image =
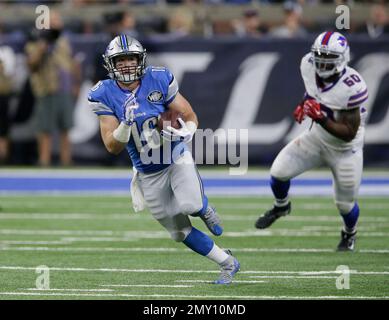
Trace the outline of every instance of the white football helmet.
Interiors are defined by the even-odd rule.
[[[109,44],[103,56],[104,62],[103,66],[107,69],[109,77],[114,80],[117,80],[124,83],[131,83],[141,78],[145,73],[146,55],[146,51],[143,47],[138,40],[129,36],[123,34],[115,37]],[[120,56],[131,56],[136,54],[138,62],[137,67],[130,67],[122,68],[118,70],[116,67],[115,59]]]
[[[337,32],[322,32],[316,39],[311,47],[311,51],[313,55],[316,72],[320,77],[324,79],[329,77],[337,73],[342,72],[347,65],[350,60],[350,49],[347,41],[345,37],[341,34]]]

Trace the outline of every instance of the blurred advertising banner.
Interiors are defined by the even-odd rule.
[[[181,92],[190,102],[198,116],[201,128],[216,131],[220,129],[248,129],[248,156],[249,164],[269,165],[284,145],[311,124],[307,121],[300,126],[293,121],[292,113],[305,92],[299,69],[301,57],[309,51],[314,38],[311,39],[298,40],[264,39],[259,40],[230,38],[162,40],[140,39],[148,53],[148,64],[166,66],[172,71],[179,83]],[[361,73],[367,83],[369,90],[369,99],[364,106],[368,111],[366,131],[365,160],[366,165],[388,166],[389,160],[389,39],[373,40],[363,37],[349,37],[352,58],[351,66]],[[75,125],[71,133],[75,161],[79,163],[94,164],[128,164],[127,154],[117,158],[110,156],[105,150],[99,135],[98,120],[88,107],[86,96],[88,91],[96,80],[104,76],[101,64],[101,56],[109,40],[101,37],[86,38],[78,36],[71,38],[74,53],[82,64],[84,79],[75,108]],[[211,143],[207,143],[199,157],[206,157],[206,152],[216,147]],[[218,143],[226,143],[226,139],[219,136]],[[20,44],[9,42],[20,49]],[[196,159],[199,150],[195,148]]]

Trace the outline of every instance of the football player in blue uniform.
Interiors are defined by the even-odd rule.
[[[168,69],[161,67],[146,66],[146,51],[138,40],[125,35],[121,35],[114,38],[108,46],[104,55],[104,65],[108,72],[110,79],[98,82],[91,90],[88,99],[93,110],[99,117],[102,140],[109,153],[118,154],[126,147],[134,167],[134,176],[131,185],[131,192],[135,211],[146,205],[154,217],[170,234],[173,240],[183,243],[191,249],[219,264],[222,271],[215,284],[229,284],[240,267],[238,260],[232,256],[230,251],[219,248],[209,236],[192,226],[189,216],[197,216],[201,218],[212,233],[218,237],[223,231],[220,220],[214,208],[209,206],[198,171],[185,142],[190,142],[198,126],[197,117],[188,101],[179,93],[177,80]],[[179,120],[181,125],[179,129],[168,126],[159,132],[157,127],[159,115],[168,110],[179,112],[183,117]]]

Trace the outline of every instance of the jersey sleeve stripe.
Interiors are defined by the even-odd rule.
[[[112,112],[95,112],[95,114],[99,116],[104,115],[110,115],[114,116],[114,113]]]
[[[348,107],[356,106],[359,105],[368,99],[368,95],[367,95],[362,98],[356,101],[353,101],[348,103]]]
[[[178,85],[177,81],[174,76],[172,81],[169,86],[167,95],[166,99],[166,103],[168,104],[173,100],[176,95],[178,91]]]
[[[367,87],[364,91],[358,94],[354,95],[350,97],[349,101],[351,100],[355,100],[365,95],[366,93],[367,95]]]
[[[93,112],[97,114],[101,113],[102,112],[106,113],[113,114],[112,109],[100,102],[96,102],[89,100],[89,104],[92,109]]]

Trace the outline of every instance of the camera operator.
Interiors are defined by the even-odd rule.
[[[73,59],[71,48],[68,39],[63,34],[63,23],[59,14],[55,11],[51,11],[50,18],[50,29],[41,31],[35,39],[27,43],[25,49],[27,56],[27,63],[29,67],[32,90],[36,99],[35,112],[35,118],[38,137],[38,143],[39,165],[44,166],[51,166],[52,140],[53,132],[60,131],[60,161],[63,166],[68,166],[72,163],[71,154],[71,147],[69,137],[69,131],[73,124],[74,96],[77,92],[79,87],[77,62]]]

